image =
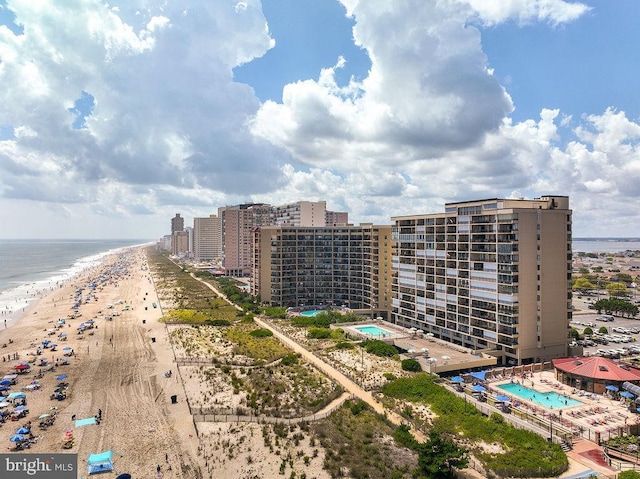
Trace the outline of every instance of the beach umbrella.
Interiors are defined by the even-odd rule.
[[[4,402],[0,402],[0,409],[7,407],[12,403],[10,403],[6,401],[2,401]]]
[[[14,369],[18,370],[22,370],[29,369],[30,367],[30,365],[28,364],[22,363],[15,366]]]
[[[117,476],[116,479],[131,479],[132,475],[128,473],[124,473]]]
[[[442,358],[444,360],[450,360],[451,358],[451,357],[447,355],[443,355]]]
[[[485,390],[487,389],[480,385],[475,385],[472,387],[472,391],[475,392],[482,392],[487,391]]]
[[[26,406],[22,405],[18,406],[17,405],[14,409],[15,412],[20,412],[26,409]]]
[[[0,382],[0,386],[9,386],[11,385],[11,381],[9,380],[3,380],[1,381]]]
[[[66,346],[68,347],[64,347],[63,350],[64,351],[72,351],[73,349],[72,347]]]
[[[25,440],[24,436],[20,435],[15,435],[8,439],[12,442],[21,442]]]
[[[44,413],[46,414],[42,414],[37,418],[40,419],[44,419],[50,417],[50,414],[48,414]]]
[[[627,391],[624,391],[620,393],[620,395],[626,398],[633,398],[634,396],[633,394]]]
[[[455,376],[451,378],[451,382],[456,383],[464,383],[464,378],[463,378],[459,376]]]
[[[497,395],[496,397],[496,401],[502,402],[506,402],[510,401],[510,398],[508,396],[502,395]]]
[[[65,374],[63,374],[56,377],[57,382],[58,381],[61,381],[67,378],[68,376]]]
[[[615,386],[611,385],[607,385],[606,388],[606,389],[610,391],[614,391],[614,392],[619,390],[619,388]]]
[[[28,434],[30,431],[30,429],[26,427],[20,427],[16,432],[17,435],[21,435]]]
[[[7,391],[9,389],[8,385],[1,385],[0,383],[0,391]]]
[[[51,348],[54,348],[58,347],[58,344],[52,343],[49,345]]]

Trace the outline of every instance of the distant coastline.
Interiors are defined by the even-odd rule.
[[[619,238],[617,237],[580,237],[578,238],[574,237],[573,240],[574,241],[610,242],[640,242],[640,237]]]

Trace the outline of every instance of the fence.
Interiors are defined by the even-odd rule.
[[[250,422],[263,424],[268,423],[275,424],[280,423],[289,424],[293,424],[316,421],[326,418],[343,404],[346,400],[356,399],[355,395],[352,394],[348,395],[344,395],[342,399],[329,408],[314,414],[301,417],[289,418],[264,415],[253,415],[249,409],[239,408],[217,409],[212,409],[206,410],[193,408],[191,411],[195,422]],[[245,412],[249,414],[237,414]]]

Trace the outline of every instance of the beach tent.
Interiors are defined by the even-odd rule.
[[[88,475],[104,472],[109,472],[113,470],[113,464],[112,459],[113,451],[106,451],[101,453],[95,454],[90,454],[87,463]]]
[[[13,402],[14,402],[20,399],[26,400],[26,394],[23,392],[12,392],[7,396],[7,400]]]

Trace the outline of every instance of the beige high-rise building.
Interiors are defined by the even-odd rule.
[[[194,259],[198,262],[208,262],[222,259],[222,219],[214,214],[207,217],[194,218],[193,239],[193,247]]]
[[[227,276],[246,276],[250,274],[252,266],[252,231],[255,227],[269,224],[271,212],[270,204],[244,204],[219,208],[219,216],[222,221],[223,258],[223,266]]]
[[[172,238],[171,251],[173,255],[182,256],[186,255],[189,251],[189,236],[188,232],[184,231],[177,231],[172,234]]]
[[[320,227],[326,225],[326,201],[313,202],[307,201],[298,201],[298,202],[272,207],[271,212],[271,219],[270,224],[277,226],[299,226]]]
[[[414,327],[453,343],[495,355],[500,365],[523,364],[566,356],[569,342],[569,324],[572,315],[571,286],[572,258],[572,212],[569,208],[569,198],[564,196],[544,196],[533,200],[515,199],[492,199],[446,204],[444,213],[394,217],[393,294],[392,321],[406,327]]]
[[[347,225],[349,220],[348,219],[348,212],[344,212],[326,211],[325,218],[325,222],[326,226],[336,226]]]
[[[272,305],[291,307],[301,307],[344,306],[363,314],[388,318],[391,305],[392,250],[390,225],[380,226],[364,224],[359,226],[323,227],[261,227],[254,230],[254,258],[252,268],[252,294],[260,296],[262,302]]]

